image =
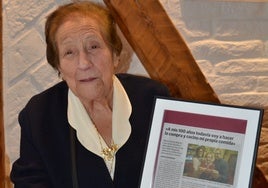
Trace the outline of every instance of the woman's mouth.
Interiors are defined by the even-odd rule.
[[[97,79],[96,77],[92,77],[88,78],[78,80],[81,82],[89,82],[93,81]]]

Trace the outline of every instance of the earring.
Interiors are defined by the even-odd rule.
[[[59,70],[58,73],[58,77],[62,80],[64,80],[64,78],[61,72]]]

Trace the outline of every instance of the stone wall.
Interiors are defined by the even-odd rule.
[[[268,106],[268,3],[236,2],[230,2],[206,0],[160,0],[170,17],[176,27],[185,40],[197,62],[220,99],[221,103],[261,107]],[[46,15],[57,6],[62,3],[71,2],[66,0],[48,0],[44,1],[36,0],[5,0],[3,3],[3,15],[4,65],[3,69],[4,73],[4,103],[6,142],[6,150],[12,163],[18,157],[19,147],[19,129],[17,121],[17,114],[33,94],[37,93],[59,81],[57,75],[54,70],[47,65],[45,55],[45,46],[43,30]],[[132,60],[128,72],[135,74],[148,75],[134,53],[131,59]],[[268,141],[264,135],[262,135],[262,147],[260,152],[261,164],[266,170],[266,174],[268,174],[267,159],[265,155]],[[268,131],[264,129],[263,134]]]

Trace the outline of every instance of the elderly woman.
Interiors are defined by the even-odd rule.
[[[21,138],[20,157],[12,166],[11,179],[14,183],[16,188],[69,188],[73,187],[88,188],[138,188],[150,122],[150,118],[155,96],[169,96],[166,87],[150,79],[126,74],[114,75],[114,69],[118,63],[122,45],[116,31],[115,23],[107,9],[100,5],[89,2],[82,2],[63,5],[50,14],[47,20],[45,30],[47,46],[47,59],[50,65],[57,70],[63,81],[33,97],[19,115],[19,121],[21,128]]]

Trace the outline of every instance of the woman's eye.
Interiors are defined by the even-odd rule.
[[[97,45],[93,45],[92,44],[91,49],[97,49],[99,47]]]
[[[71,55],[74,53],[71,51],[66,51],[64,55],[66,56]]]

